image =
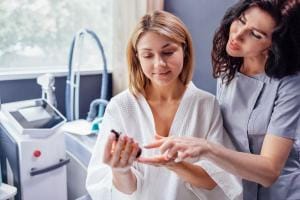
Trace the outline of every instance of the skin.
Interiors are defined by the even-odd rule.
[[[234,151],[217,144],[215,144],[200,138],[182,137],[176,137],[161,139],[145,146],[148,148],[160,148],[162,154],[167,158],[177,157],[178,160],[184,160],[188,158],[196,158],[203,157],[210,160],[226,170],[245,179],[258,183],[266,187],[271,186],[279,176],[293,145],[293,140],[266,133],[263,143],[261,151],[259,155]],[[240,72],[248,76],[250,76],[264,72],[264,68],[267,57],[267,50],[271,44],[271,35],[276,23],[269,14],[257,7],[251,7],[238,19],[231,24],[229,39],[227,46],[227,53],[234,57],[243,57],[244,62]]]
[[[268,49],[271,46],[272,32],[276,24],[272,17],[267,13],[263,11],[257,7],[251,7],[242,14],[242,15],[231,24],[230,30],[229,39],[226,46],[226,50],[229,55],[233,57],[244,57],[244,62],[241,71],[247,75],[253,75],[264,72],[264,68],[267,57]]]
[[[184,55],[182,45],[175,42],[164,36],[151,32],[147,32],[142,35],[137,44],[138,57],[144,74],[150,80],[150,84],[145,89],[145,97],[151,109],[155,123],[155,128],[157,132],[156,136],[157,140],[168,136],[169,131],[174,117],[179,105],[182,96],[186,88],[178,78],[183,68],[183,61]],[[106,144],[103,161],[112,168],[113,179],[113,183],[118,190],[127,194],[132,194],[137,189],[137,180],[131,169],[132,164],[136,159],[138,148],[138,144],[131,138],[122,134],[117,142],[113,133],[111,134]],[[165,156],[159,156],[151,158],[139,158],[138,162],[159,167],[165,167],[173,171],[181,178],[197,187],[201,187],[207,189],[212,189],[217,185],[202,168],[187,162],[176,162],[171,158],[165,159]]]
[[[183,50],[180,44],[174,42],[168,38],[151,32],[147,32],[142,36],[137,45],[138,56],[144,75],[150,80],[150,84],[145,89],[145,97],[151,109],[155,123],[155,128],[158,134],[163,136],[167,136],[180,101],[181,97],[185,90],[185,86],[179,81],[178,77],[182,70],[183,66]]]
[[[169,155],[165,153],[164,154],[149,158],[144,158],[142,157],[138,159],[138,161],[145,164],[149,164],[158,167],[165,167],[174,172],[181,178],[185,181],[188,182],[197,187],[204,188],[209,190],[213,189],[216,185],[216,184],[210,177],[202,168],[196,165],[194,165],[189,162],[182,161],[178,162],[175,160],[177,155],[176,153],[173,155]],[[156,133],[155,138],[158,141],[162,141],[173,137],[163,137],[157,134]]]
[[[112,168],[113,179],[113,183],[118,190],[125,192],[123,193],[129,194],[136,190],[136,178],[130,169],[130,167],[136,159],[136,156],[138,152],[139,146],[132,138],[122,134],[116,142],[116,134],[111,133],[106,143],[104,152],[103,161]]]

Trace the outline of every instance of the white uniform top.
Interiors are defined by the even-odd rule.
[[[208,199],[212,200],[241,199],[242,193],[241,183],[239,179],[206,160],[201,160],[197,162],[214,180],[219,185],[210,191],[194,187],[188,183],[185,182],[173,172],[163,167],[156,167],[135,162],[132,169],[137,178],[137,190],[131,195],[127,195],[117,190],[112,183],[112,175],[111,168],[102,162],[102,158],[104,147],[111,129],[115,129],[132,137],[141,145],[146,144],[154,140],[155,126],[152,112],[144,96],[140,95],[136,97],[127,90],[112,98],[106,110],[101,128],[88,169],[86,187],[91,197],[96,200],[108,200],[112,199],[119,200],[126,199],[149,200],[203,200]],[[223,126],[219,106],[214,96],[197,88],[191,82],[183,95],[171,126],[169,136],[191,136],[205,138],[216,143],[221,143],[226,146],[233,147],[225,132],[223,134]],[[147,150],[143,149],[142,157],[150,157],[159,154],[159,149]]]

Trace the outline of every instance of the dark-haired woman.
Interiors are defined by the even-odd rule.
[[[183,160],[189,157],[199,157],[208,159],[230,172],[243,178],[244,200],[293,200],[300,199],[300,78],[299,74],[300,68],[300,37],[299,24],[300,20],[299,1],[281,1],[281,5],[265,0],[244,0],[237,3],[227,11],[222,21],[221,25],[214,38],[212,55],[214,76],[219,78],[217,94],[222,111],[225,128],[239,151],[230,150],[200,138],[184,137],[175,137],[157,141],[147,146],[151,148],[159,146],[162,153],[167,154],[166,158],[172,158],[178,156],[177,160]]]

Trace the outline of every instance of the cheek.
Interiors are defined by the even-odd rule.
[[[269,43],[249,43],[244,50],[247,53],[254,56],[258,56],[263,54],[267,51],[271,44]]]
[[[171,67],[172,65],[174,69],[175,67],[175,70],[177,70],[181,71],[183,67],[184,61],[184,56],[185,55],[181,54],[179,55],[175,58],[170,61]]]
[[[169,65],[172,70],[174,74],[179,75],[181,72],[183,68],[183,64],[184,64],[183,60],[176,60],[178,61],[174,62],[170,65]]]
[[[151,74],[151,67],[144,64],[142,65],[141,63],[141,67],[143,74],[147,76],[148,78]]]

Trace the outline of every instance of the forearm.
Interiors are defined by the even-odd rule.
[[[220,145],[216,144],[208,143],[209,149],[204,157],[206,157],[213,162],[227,171],[231,173],[241,177],[248,180],[256,182],[266,187],[270,186],[277,178],[280,173],[280,169],[276,168],[272,163],[270,159],[261,155],[257,155],[248,153],[238,152],[224,147]]]
[[[124,173],[125,172],[113,172],[113,183],[116,188],[120,191],[126,194],[131,194],[136,191],[137,187],[137,181],[136,177],[130,169],[129,171]]]
[[[205,170],[204,170],[199,166],[186,162],[183,161],[183,162],[176,163],[170,166],[167,168],[175,172],[180,178],[196,187],[202,188],[206,189],[211,190],[216,186],[216,184],[212,178],[207,174]]]

